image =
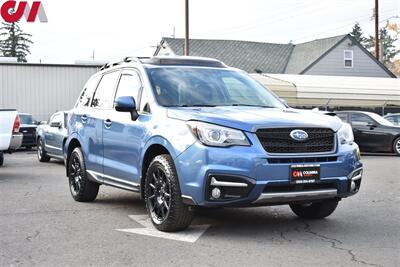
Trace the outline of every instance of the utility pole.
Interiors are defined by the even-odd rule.
[[[184,55],[187,56],[189,55],[189,0],[185,0],[185,38],[184,51]]]
[[[375,7],[374,11],[375,21],[375,55],[377,60],[379,61],[380,59],[380,53],[379,42],[380,44],[379,35],[379,0],[375,0]]]

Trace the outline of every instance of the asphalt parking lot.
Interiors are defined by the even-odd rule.
[[[193,224],[201,229],[200,234],[194,237],[187,233],[191,242],[186,242],[185,233],[171,237],[151,236],[152,231],[135,233],[119,231],[115,229],[146,229],[146,222],[140,220],[146,212],[144,204],[136,194],[102,186],[97,201],[90,203],[78,203],[73,201],[70,195],[62,162],[39,163],[33,151],[6,155],[4,167],[0,168],[0,266],[188,266],[374,266],[400,266],[400,159],[393,156],[364,156],[365,174],[360,194],[342,201],[334,214],[327,219],[319,221],[308,221],[297,219],[287,206],[199,211]]]

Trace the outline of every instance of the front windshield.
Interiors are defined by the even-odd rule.
[[[370,117],[376,121],[380,124],[386,126],[393,126],[395,125],[386,119],[382,117],[381,116],[374,113],[369,113]]]
[[[147,69],[148,74],[157,100],[160,105],[170,107],[214,106],[252,106],[272,108],[283,108],[286,106],[281,102],[268,90],[247,75],[241,72],[223,69],[192,67],[166,67],[162,68],[151,68]]]
[[[29,125],[33,124],[33,119],[31,115],[27,115],[21,114],[19,116],[21,124],[25,124]]]

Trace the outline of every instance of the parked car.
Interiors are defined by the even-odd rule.
[[[130,57],[123,61],[108,64],[89,79],[70,115],[68,127],[68,137],[65,147],[66,169],[71,195],[77,201],[94,201],[102,184],[139,192],[145,201],[148,213],[155,227],[162,231],[176,231],[185,229],[191,222],[193,215],[190,206],[217,207],[289,204],[294,213],[303,218],[324,218],[334,212],[340,200],[358,193],[362,177],[362,165],[360,161],[358,145],[354,143],[351,127],[335,116],[326,115],[319,112],[291,109],[283,103],[271,92],[242,71],[228,67],[220,61],[213,59],[186,57],[154,57],[145,61]]]
[[[400,113],[395,113],[397,114],[387,114],[384,118],[391,122],[393,124],[397,126],[400,126]]]
[[[23,135],[19,133],[20,123],[20,119],[16,110],[12,109],[0,109],[0,166],[2,166],[4,162],[4,152],[9,152],[10,153],[20,147],[22,143]]]
[[[35,141],[37,124],[34,120],[32,115],[31,114],[23,113],[19,113],[19,115],[21,122],[20,133],[24,134],[23,135],[22,147],[25,147],[26,149],[30,149],[35,146],[36,146],[36,139]]]
[[[394,153],[400,156],[400,127],[394,125],[389,121],[377,114],[369,112],[355,111],[339,111],[335,113],[344,121],[351,124],[352,126],[356,143],[359,145],[362,152],[379,152]]]
[[[52,115],[48,123],[39,125],[37,128],[37,135],[36,139],[37,145],[37,154],[39,162],[49,162],[51,158],[62,159],[63,161],[63,149],[65,142],[67,138],[67,130],[66,125],[67,113],[62,111],[63,112],[58,112]]]

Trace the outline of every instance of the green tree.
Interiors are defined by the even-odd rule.
[[[389,68],[391,68],[391,65],[396,55],[400,53],[400,49],[397,49],[396,45],[395,44],[399,38],[395,36],[396,35],[392,36],[388,29],[389,23],[386,26],[380,29],[380,34],[379,34],[381,61],[383,64]],[[373,36],[369,36],[366,43],[367,43],[366,47],[370,50],[371,53],[375,54],[375,39]]]
[[[357,22],[356,22],[352,29],[352,32],[351,30],[350,35],[356,39],[360,44],[365,45],[365,43],[367,40],[368,39],[363,36],[363,32],[359,23]]]
[[[18,22],[14,23],[7,23],[3,22],[0,28],[0,52],[3,56],[8,57],[16,57],[18,60],[18,62],[27,62],[26,57],[30,52],[30,47],[33,43],[31,40],[32,35],[22,31],[18,24]]]

